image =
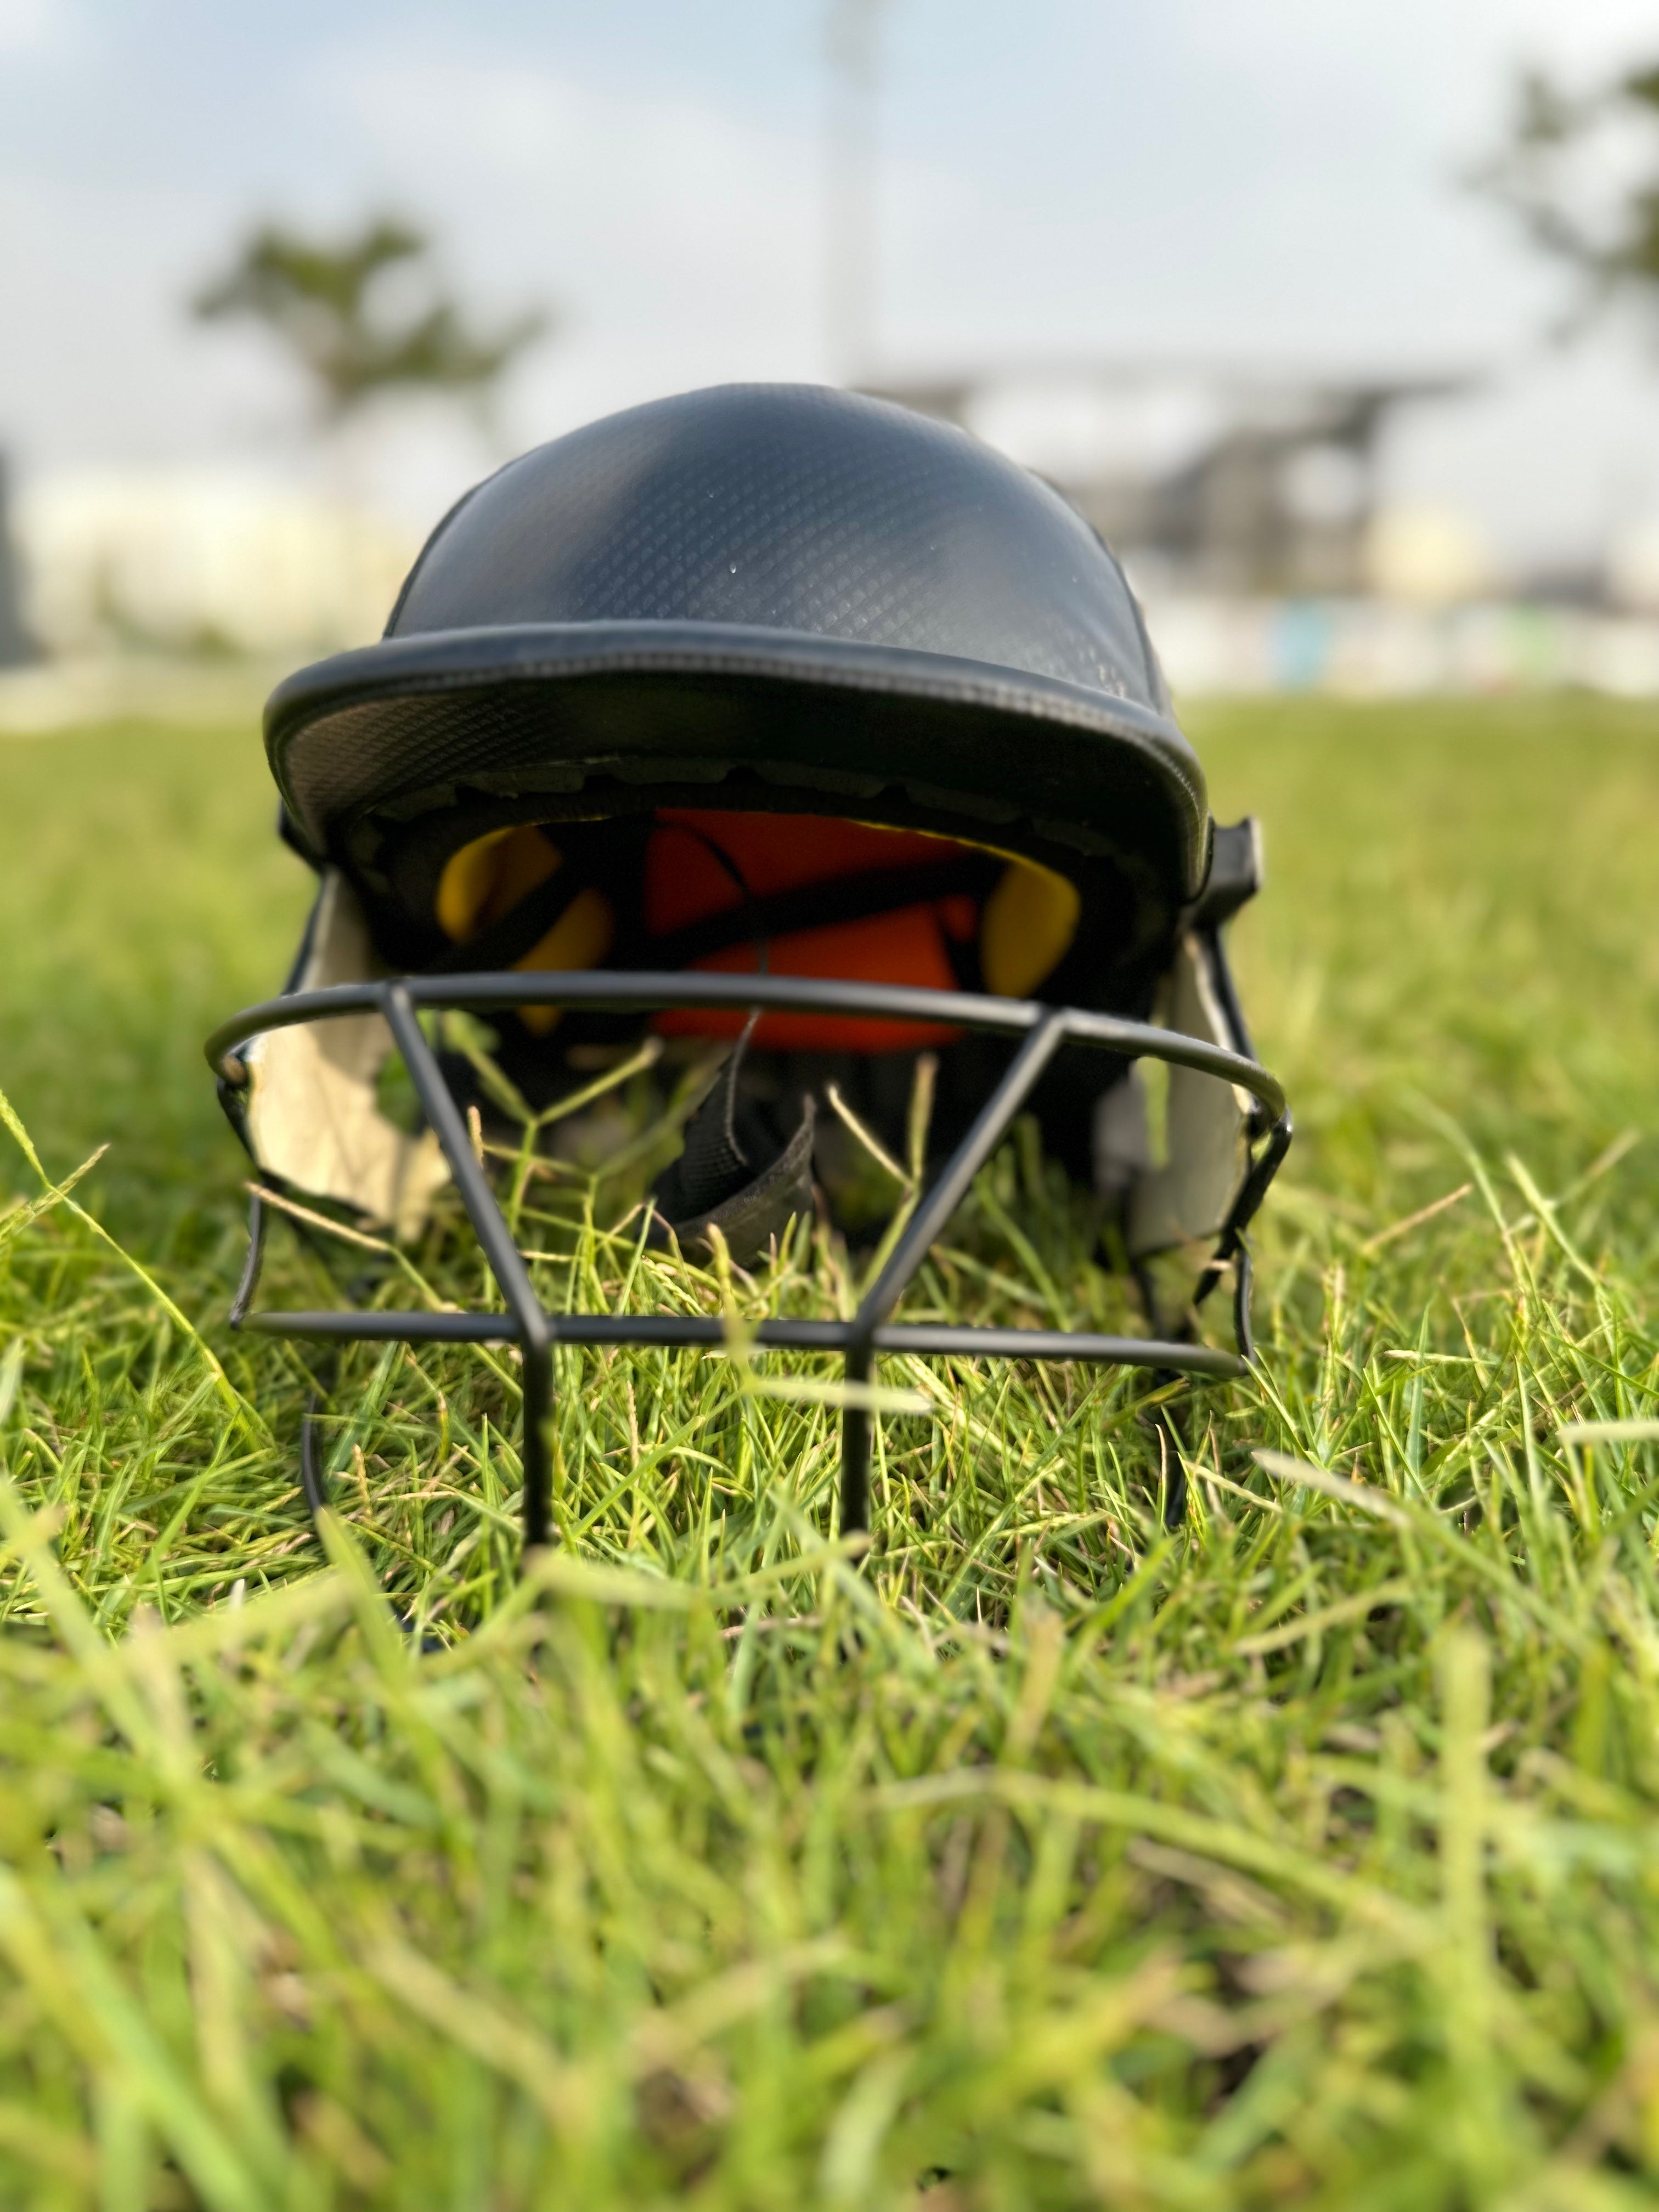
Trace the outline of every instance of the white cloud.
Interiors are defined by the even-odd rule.
[[[243,222],[267,211],[344,223],[378,203],[428,217],[447,246],[459,290],[487,316],[544,299],[568,308],[567,327],[515,376],[501,434],[516,444],[661,391],[727,378],[824,374],[822,89],[807,0],[795,44],[775,37],[760,62],[744,46],[762,0],[692,11],[642,0],[586,14],[578,33],[486,0],[422,30],[362,0],[343,0],[320,45],[311,10],[224,10],[210,59],[185,47],[195,9],[153,10],[142,41],[126,9],[100,14],[95,50],[65,0],[0,0],[0,56],[57,55],[51,70],[0,70],[0,229],[8,240],[0,434],[42,463],[249,451],[299,422],[299,393],[254,334],[193,331],[182,301]],[[1333,0],[1165,0],[1155,9],[1041,0],[1012,12],[979,0],[908,0],[890,17],[881,118],[879,326],[883,354],[900,366],[1146,350],[1379,368],[1530,361],[1553,279],[1455,179],[1502,125],[1509,69],[1528,51],[1592,75],[1652,41],[1650,0],[1391,0],[1387,10]],[[1616,375],[1534,365],[1459,415],[1403,426],[1390,466],[1426,495],[1438,474],[1517,545],[1589,533],[1621,453],[1644,467],[1655,414],[1632,348]],[[384,466],[409,512],[428,513],[489,458],[469,433],[404,413]]]
[[[0,59],[25,57],[60,58],[72,54],[84,46],[89,34],[79,8],[64,0],[0,0]]]
[[[821,278],[819,149],[813,140],[687,94],[604,88],[554,71],[432,50],[392,58],[347,49],[322,62],[313,76],[320,110],[356,144],[381,198],[434,221],[478,316],[507,315],[526,303],[554,305],[562,318],[552,339],[517,372],[503,407],[503,432],[511,446],[541,440],[593,416],[677,388],[735,379],[814,379],[825,374]],[[461,488],[432,476],[433,494]]]
[[[470,274],[488,270],[504,301],[530,286],[570,303],[569,327],[531,381],[549,403],[556,392],[601,406],[696,381],[729,378],[817,378],[830,373],[824,276],[824,152],[815,106],[769,120],[692,94],[609,87],[550,70],[431,52],[392,61],[359,52],[336,56],[319,77],[325,101],[346,116],[386,176],[400,179],[416,208],[441,200],[444,222],[465,252]],[[943,165],[889,155],[880,175],[886,238],[925,233],[966,206],[961,179]]]
[[[149,185],[116,192],[77,179],[0,172],[0,233],[7,238],[5,347],[0,353],[0,436],[19,440],[26,462],[33,453],[60,461],[145,459],[268,434],[292,416],[296,395],[255,342],[205,339],[190,324],[185,302],[209,257],[219,249],[225,215],[190,193]]]
[[[441,200],[442,220],[474,272],[485,268],[501,293],[538,289],[571,305],[568,347],[636,361],[632,380],[650,386],[655,361],[703,360],[721,370],[811,368],[817,343],[818,210],[815,149],[690,98],[619,94],[544,71],[433,55],[392,64],[355,57],[335,62],[323,80],[326,94],[418,209]]]

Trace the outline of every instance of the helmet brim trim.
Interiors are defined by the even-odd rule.
[[[277,688],[266,708],[266,744],[274,773],[301,843],[315,858],[343,856],[344,831],[366,811],[461,782],[542,776],[542,787],[573,789],[607,775],[632,785],[713,783],[732,770],[754,770],[784,785],[870,796],[895,785],[964,820],[1035,823],[1044,844],[1141,855],[1177,902],[1197,893],[1207,859],[1208,800],[1199,762],[1173,720],[1138,702],[1060,680],[945,654],[836,641],[788,631],[686,623],[628,622],[529,625],[432,633],[382,641],[303,668]]]

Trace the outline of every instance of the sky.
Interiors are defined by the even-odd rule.
[[[256,331],[194,325],[185,304],[252,222],[270,216],[341,228],[381,208],[428,223],[480,319],[552,307],[556,331],[514,374],[489,433],[428,410],[382,427],[374,488],[423,522],[483,465],[617,405],[725,378],[826,378],[836,370],[825,317],[825,0],[467,0],[466,6],[372,0],[0,0],[0,441],[25,480],[70,469],[186,463],[288,471],[309,462],[302,392]],[[1340,372],[1470,371],[1479,392],[1401,418],[1385,455],[1390,495],[1464,506],[1510,564],[1575,561],[1659,507],[1659,325],[1614,324],[1566,352],[1545,339],[1561,285],[1462,180],[1502,132],[1516,68],[1530,58],[1585,83],[1659,45],[1648,0],[883,0],[872,378],[962,366],[1145,353]]]

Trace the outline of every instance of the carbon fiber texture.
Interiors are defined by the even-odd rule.
[[[1049,486],[960,432],[885,403],[812,386],[733,386],[656,401],[601,420],[516,459],[472,492],[434,533],[388,626],[389,637],[488,625],[651,621],[756,628],[943,654],[1054,678],[1168,712],[1168,698],[1121,569],[1097,537]]]

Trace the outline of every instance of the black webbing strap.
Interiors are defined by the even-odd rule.
[[[709,1249],[709,1224],[718,1225],[734,1259],[741,1265],[764,1250],[770,1237],[782,1233],[789,1219],[813,1211],[811,1174],[815,1106],[810,1095],[803,1101],[802,1120],[787,1146],[757,1167],[737,1132],[738,1085],[745,1054],[760,1018],[754,1012],[720,1070],[715,1084],[686,1127],[683,1151],[659,1179],[653,1196],[659,1218],[671,1227],[683,1248],[699,1255]]]
[[[653,966],[673,969],[738,945],[867,919],[958,894],[983,898],[994,886],[1007,864],[990,855],[969,854],[937,864],[860,872],[766,896],[750,895],[744,903],[700,919],[678,930],[645,939]]]
[[[565,863],[532,889],[507,912],[476,935],[423,963],[423,972],[436,975],[481,972],[513,969],[556,926],[582,891],[595,887],[588,870]]]

